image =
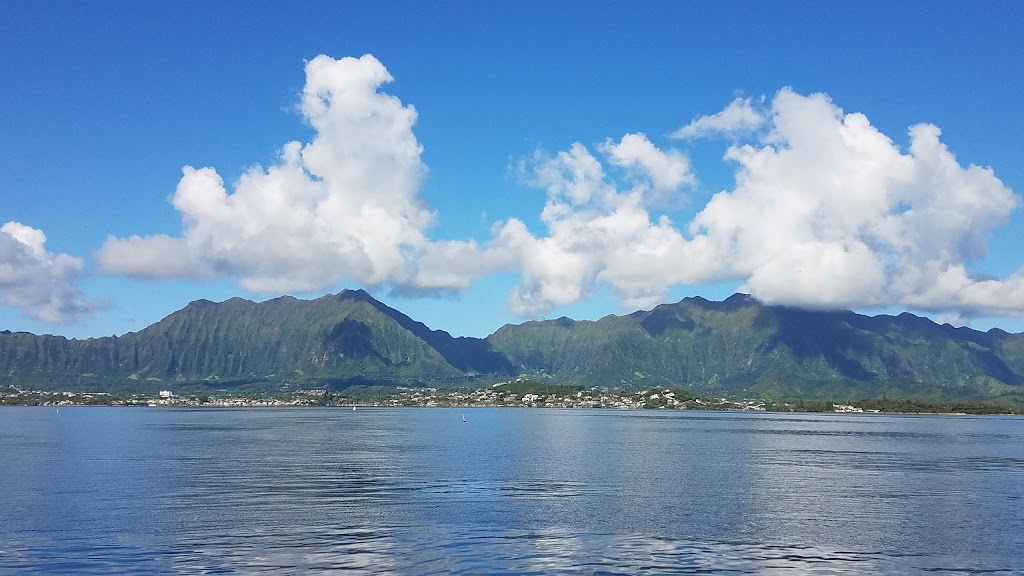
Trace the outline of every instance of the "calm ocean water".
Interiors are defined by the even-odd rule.
[[[0,574],[290,574],[343,572],[413,574],[656,574],[660,573],[777,574],[1024,574],[1024,418],[1002,417],[831,415],[529,409],[262,409],[0,408]]]

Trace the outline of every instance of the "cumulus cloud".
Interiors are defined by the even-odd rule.
[[[417,116],[414,108],[379,90],[382,85],[393,80],[383,65],[371,55],[336,60],[322,55],[307,63],[300,113],[317,133],[310,143],[289,142],[282,149],[279,162],[269,168],[255,167],[245,172],[230,192],[215,169],[186,167],[170,202],[181,214],[184,227],[180,236],[152,236],[108,239],[96,255],[99,265],[105,273],[147,277],[184,278],[239,277],[241,287],[254,292],[303,291],[322,289],[344,278],[368,285],[409,282],[415,275],[415,258],[428,247],[423,233],[435,216],[417,197],[426,170],[420,158],[421,147],[412,131]]]
[[[654,304],[665,296],[669,282],[659,280],[658,274],[645,267],[661,259],[668,263],[683,241],[666,216],[651,221],[649,207],[664,194],[678,194],[682,188],[695,182],[688,158],[678,150],[660,150],[642,134],[628,134],[618,143],[608,141],[598,147],[610,164],[628,169],[630,188],[622,189],[609,180],[600,160],[582,144],[577,143],[554,157],[534,156],[532,169],[536,175],[535,183],[547,189],[548,197],[540,217],[548,234],[538,238],[520,220],[514,219],[498,225],[495,239],[482,252],[494,260],[509,263],[522,274],[522,281],[509,296],[508,305],[513,312],[524,315],[542,313],[588,296],[599,283],[610,283],[626,305],[639,307]],[[650,191],[659,191],[659,197],[651,196]]]
[[[654,190],[674,192],[684,185],[696,185],[696,179],[691,169],[689,158],[678,150],[661,151],[642,133],[624,135],[617,144],[608,139],[600,149],[608,155],[612,164],[639,172],[642,178],[648,179]]]
[[[495,222],[488,240],[431,240],[425,235],[435,216],[418,195],[426,170],[413,129],[417,111],[380,90],[392,78],[380,62],[368,55],[357,59],[319,56],[308,63],[300,110],[316,134],[310,143],[286,143],[276,165],[249,169],[229,190],[215,169],[187,167],[170,201],[183,218],[181,234],[109,238],[96,256],[103,272],[147,277],[238,278],[243,289],[259,292],[308,291],[326,288],[343,279],[415,294],[461,290],[477,278],[499,271],[518,271],[521,280],[508,297],[510,310],[525,315],[544,313],[610,286],[627,308],[648,307],[664,299],[671,286],[732,280],[766,303],[822,308],[891,306],[944,313],[952,317],[1024,314],[1024,276],[980,277],[969,266],[985,255],[988,234],[1004,224],[1021,200],[986,167],[960,165],[931,124],[913,125],[903,148],[873,126],[864,114],[846,113],[823,94],[802,95],[784,88],[769,101],[738,98],[717,114],[699,117],[671,135],[682,140],[721,132],[733,138],[723,157],[735,167],[735,185],[714,195],[688,222],[674,222],[672,211],[698,182],[686,151],[657,145],[640,132],[588,146],[578,142],[555,154],[538,152],[520,164],[528,182],[547,192],[537,231],[516,217]]]
[[[744,283],[743,289],[766,303],[821,308],[896,306],[963,317],[1024,314],[1024,278],[1015,273],[1003,279],[968,273],[968,265],[985,255],[988,233],[1005,223],[1021,200],[987,168],[961,165],[941,141],[939,129],[925,123],[909,128],[910,145],[903,150],[859,113],[846,114],[824,94],[805,96],[783,88],[771,102],[767,131],[751,142],[730,146],[724,157],[737,165],[735,188],[715,194],[687,226],[677,228],[665,214],[656,214],[644,191],[660,183],[677,188],[695,182],[684,153],[659,150],[642,135],[627,135],[617,145],[609,141],[598,148],[607,155],[603,162],[579,144],[536,166],[537,181],[549,191],[542,217],[548,235],[535,237],[517,220],[505,227],[506,247],[519,256],[523,280],[510,297],[512,310],[525,314],[543,312],[589,295],[600,283],[612,286],[627,308],[651,305],[663,298],[669,286],[732,280]],[[647,175],[647,185],[609,179],[603,165],[637,168]]]
[[[686,138],[698,138],[718,133],[729,135],[735,135],[753,131],[762,125],[765,119],[761,112],[755,108],[750,98],[737,98],[725,108],[716,114],[699,116],[689,123],[672,133],[672,137],[681,139]]]
[[[77,284],[83,274],[83,263],[81,259],[64,254],[52,254],[45,249],[46,236],[42,231],[11,220],[0,227],[0,305],[21,309],[27,316],[47,323],[70,323],[99,308],[99,304],[84,297]]]
[[[901,306],[926,311],[956,311],[968,315],[1011,311],[1024,312],[1024,292],[1019,291],[1020,277],[1013,276],[1003,280],[972,280],[966,272],[966,265],[984,255],[988,233],[1005,222],[1021,201],[989,169],[973,165],[963,168],[939,138],[939,129],[926,123],[911,127],[908,151],[904,152],[860,114],[845,114],[824,94],[804,96],[783,88],[772,101],[772,131],[759,143],[731,147],[725,157],[738,163],[735,189],[716,194],[690,225],[689,231],[723,262],[710,276],[745,279],[751,294],[767,302],[817,307]]]

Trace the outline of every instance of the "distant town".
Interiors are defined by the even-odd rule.
[[[697,398],[690,395],[679,397],[671,389],[619,390],[576,390],[566,389],[548,393],[524,391],[521,382],[512,381],[483,389],[442,391],[431,387],[418,388],[402,387],[372,392],[363,391],[353,395],[321,389],[300,390],[282,395],[239,395],[177,394],[170,390],[163,390],[155,395],[134,394],[122,395],[99,392],[58,392],[23,389],[13,386],[0,390],[0,404],[15,405],[63,406],[87,405],[128,406],[229,407],[345,406],[364,407],[495,407],[499,406],[520,407],[655,409],[718,409],[765,410],[765,403],[760,401]]]
[[[494,407],[641,409],[771,411],[866,413],[890,412],[911,413],[1020,413],[1003,406],[974,402],[940,404],[919,400],[898,400],[874,399],[845,403],[817,400],[802,400],[782,402],[759,399],[734,399],[722,397],[700,397],[686,391],[663,388],[650,388],[637,390],[585,389],[539,384],[521,378],[474,390],[441,390],[430,387],[365,387],[337,392],[321,388],[306,389],[277,395],[263,394],[234,395],[225,393],[179,393],[164,389],[153,395],[34,390],[11,385],[0,389],[0,405],[41,406],[112,406],[222,408],[265,407]]]

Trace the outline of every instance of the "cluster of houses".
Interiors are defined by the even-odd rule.
[[[669,389],[620,390],[596,388],[581,390],[556,387],[538,387],[532,391],[525,391],[513,381],[475,390],[444,391],[429,387],[417,388],[399,387],[393,393],[370,399],[333,394],[321,389],[299,390],[285,395],[273,396],[260,395],[238,396],[179,395],[170,390],[161,390],[156,396],[136,395],[124,397],[101,393],[55,392],[23,389],[12,386],[0,389],[0,404],[27,404],[57,406],[98,404],[106,405],[249,407],[323,406],[437,406],[454,407],[487,406],[567,408],[674,409],[765,411],[765,401],[718,398],[695,398],[690,395],[679,397],[680,393]],[[834,412],[857,413],[866,411],[853,405],[831,404]],[[788,404],[780,409],[793,409]]]
[[[598,389],[567,391],[559,393],[528,392],[522,393],[504,390],[500,384],[490,388],[471,391],[458,391],[440,392],[431,388],[416,389],[400,388],[396,394],[382,401],[381,405],[396,406],[508,406],[564,408],[610,408],[633,409],[647,408],[668,409],[720,409],[765,410],[764,403],[755,401],[734,401],[723,398],[711,399],[688,398],[679,400],[675,391],[667,389],[649,389],[632,391],[622,390],[602,390]]]

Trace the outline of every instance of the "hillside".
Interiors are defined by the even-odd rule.
[[[810,311],[763,305],[745,295],[735,295],[719,303],[695,297],[626,315],[585,322],[564,318],[504,326],[486,339],[454,337],[441,330],[433,330],[357,289],[306,301],[287,296],[260,303],[234,298],[221,303],[198,300],[141,331],[118,337],[78,340],[0,331],[0,384],[27,385],[55,389],[148,390],[174,385],[219,388],[242,386],[267,391],[325,384],[339,389],[354,384],[459,386],[478,376],[493,381],[521,373],[556,384],[634,388],[655,386],[684,387],[703,393],[732,394],[749,397],[855,399],[882,395],[931,399],[1000,399],[1024,405],[1024,335],[956,328],[910,314],[871,317],[849,312]]]
[[[220,303],[198,300],[143,330],[117,337],[76,340],[22,333],[0,333],[0,382],[99,389],[154,388],[172,383],[202,383],[220,388],[262,382],[292,387],[321,383],[426,382],[464,379],[468,374],[505,374],[511,369],[501,356],[489,351],[485,341],[466,342],[441,331],[433,331],[376,301],[361,289],[304,301],[286,296],[261,303],[236,298]]]
[[[949,398],[1004,398],[1018,402],[1024,399],[1024,337],[997,330],[982,332],[943,325],[909,314],[870,317],[850,312],[810,311],[763,305],[745,295],[735,295],[720,303],[696,297],[623,316],[609,316],[596,321],[574,321],[569,318],[504,326],[488,338],[496,350],[504,353],[521,371],[546,375],[555,381],[628,387],[649,386],[684,386],[700,392],[772,397],[853,399],[886,394],[896,397]]]

